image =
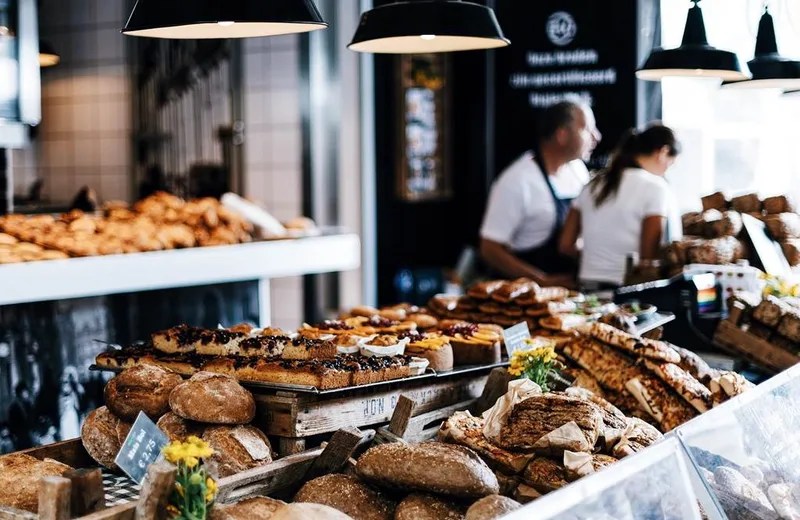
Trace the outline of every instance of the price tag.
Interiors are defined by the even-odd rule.
[[[509,357],[513,355],[514,351],[523,349],[525,344],[525,340],[530,338],[530,332],[526,322],[522,322],[503,331],[503,336],[505,344]]]
[[[115,460],[116,465],[133,480],[141,485],[146,475],[149,465],[162,458],[161,449],[170,443],[167,437],[144,413],[140,412],[122,446]]]

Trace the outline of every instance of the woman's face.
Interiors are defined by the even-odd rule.
[[[671,152],[671,148],[665,146],[655,153],[654,167],[655,171],[651,172],[661,176],[664,176],[670,167],[674,164],[676,157]]]

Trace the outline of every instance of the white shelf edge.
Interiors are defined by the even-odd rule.
[[[273,241],[226,246],[46,261],[0,265],[0,306],[154,290],[345,271],[359,268],[361,263],[361,249],[359,237],[354,234],[338,234],[289,240]]]

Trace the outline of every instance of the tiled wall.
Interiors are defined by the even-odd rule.
[[[42,70],[42,119],[38,137],[30,149],[14,153],[15,192],[23,193],[36,178],[44,179],[44,196],[55,202],[68,202],[83,185],[95,188],[102,200],[130,198],[129,174],[131,165],[131,105],[130,78],[126,58],[126,37],[119,33],[126,15],[125,0],[41,0],[40,19],[40,37],[51,42],[62,58],[57,66]]]
[[[302,215],[302,140],[299,83],[299,36],[286,36],[243,40],[244,70],[245,176],[245,195],[261,202],[277,219],[285,220]],[[303,317],[301,277],[275,280],[272,285],[272,297],[273,325],[296,329]]]

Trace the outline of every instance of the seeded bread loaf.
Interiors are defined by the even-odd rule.
[[[107,407],[118,417],[129,422],[133,422],[141,411],[155,421],[169,411],[169,397],[172,390],[184,380],[177,374],[152,365],[142,364],[126,370],[109,381],[104,390],[104,396]]]
[[[13,454],[0,457],[0,506],[5,506],[36,513],[38,505],[39,480],[44,477],[61,476],[73,468],[49,459],[41,460],[22,454]],[[15,518],[12,513],[11,517]]]
[[[410,495],[398,505],[394,520],[464,520],[463,508],[454,503],[434,496],[419,494]]]
[[[393,520],[397,504],[385,497],[378,491],[351,475],[335,474],[330,474],[312,480],[306,483],[295,496],[294,502],[306,502],[326,505],[349,515],[356,520]]]
[[[201,372],[196,374],[190,379],[176,386],[170,396],[169,401],[172,411],[183,418],[199,422],[213,424],[245,424],[251,422],[255,415],[255,402],[251,393],[245,389],[233,378],[225,375],[207,372]]]
[[[206,429],[202,438],[216,451],[208,461],[209,472],[221,478],[239,473],[243,471],[268,464],[272,462],[272,452],[270,444],[265,435],[255,427],[241,425],[237,426],[213,426]]]
[[[81,440],[87,452],[96,462],[109,469],[116,469],[115,459],[131,428],[131,424],[121,420],[112,413],[107,407],[103,406],[95,410],[88,415],[81,429]]]

